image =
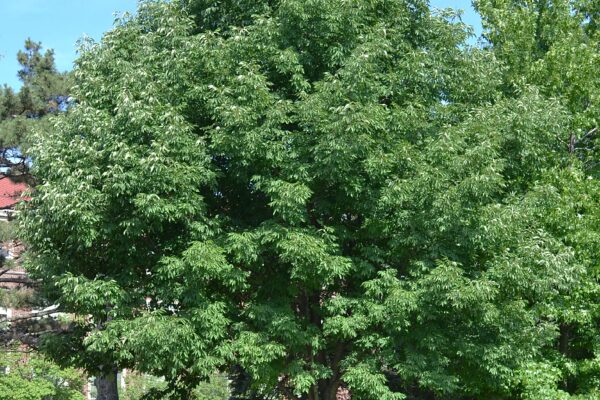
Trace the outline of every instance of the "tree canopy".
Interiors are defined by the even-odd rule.
[[[592,162],[599,104],[593,67],[599,44],[595,24],[597,5],[583,2],[575,10],[568,1],[478,1],[488,43],[480,47],[468,44],[472,31],[450,10],[433,13],[425,0],[328,0],[232,1],[142,1],[137,16],[125,17],[98,43],[86,43],[74,71],[74,106],[53,120],[49,130],[37,130],[32,151],[38,185],[21,218],[22,235],[29,248],[28,267],[33,278],[44,282],[44,294],[66,312],[84,315],[70,332],[45,337],[45,352],[56,360],[111,379],[117,368],[127,367],[167,378],[168,386],[157,398],[185,399],[198,383],[218,370],[231,374],[236,399],[296,397],[313,400],[331,400],[344,388],[356,399],[562,399],[598,396],[598,265],[600,246],[600,189]]]
[[[506,93],[516,93],[527,85],[534,85],[548,97],[556,97],[570,111],[572,120],[570,124],[572,134],[569,146],[584,161],[586,169],[598,176],[600,166],[597,141],[600,110],[600,79],[595,69],[600,61],[600,32],[598,23],[600,4],[594,0],[569,1],[565,0],[492,1],[488,0],[479,0],[474,2],[482,17],[485,30],[484,35],[493,47],[494,53],[504,66],[504,89]]]

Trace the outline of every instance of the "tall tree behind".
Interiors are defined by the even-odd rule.
[[[15,175],[29,172],[26,150],[29,144],[29,136],[33,126],[47,124],[47,116],[60,110],[66,108],[68,100],[68,74],[58,72],[55,63],[53,50],[43,51],[42,43],[27,39],[24,46],[24,50],[18,52],[17,57],[20,67],[18,75],[23,84],[20,90],[16,92],[6,85],[0,89],[0,168],[3,172],[7,172]]]
[[[567,129],[559,135],[563,146],[581,165],[589,182],[596,181],[600,174],[600,76],[597,69],[600,64],[600,3],[596,0],[477,0],[475,4],[482,17],[485,35],[491,49],[504,66],[503,85],[507,94],[515,95],[529,86],[536,86],[545,96],[557,99],[571,114]],[[597,305],[600,301],[598,271],[600,256],[600,239],[596,229],[586,230],[594,234],[574,234],[574,226],[587,224],[591,227],[599,225],[598,219],[585,219],[586,209],[591,203],[597,209],[598,194],[587,193],[576,179],[564,187],[561,196],[552,196],[556,211],[546,215],[547,225],[555,232],[559,232],[569,246],[576,250],[577,263],[584,265],[587,276],[565,300],[565,307],[554,315],[559,324],[559,333],[554,347],[547,356],[552,373],[560,388],[571,393],[589,393],[594,386],[591,377],[600,375],[600,352],[596,343],[600,333],[600,312]],[[561,197],[567,193],[574,195],[569,202]],[[569,225],[568,229],[558,228]]]
[[[476,0],[475,5],[482,17],[485,36],[498,59],[504,64],[504,87],[506,92],[515,95],[528,85],[536,85],[546,96],[557,98],[573,113],[570,132],[565,132],[563,140],[571,152],[577,154],[584,163],[587,171],[594,175],[600,175],[600,151],[598,129],[600,122],[600,76],[597,72],[597,67],[600,63],[600,30],[598,24],[600,5],[597,0]]]

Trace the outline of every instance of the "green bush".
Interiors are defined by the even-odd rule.
[[[72,368],[62,369],[55,364],[34,353],[26,354],[13,349],[13,352],[0,353],[0,365],[4,367],[6,374],[0,374],[0,400],[84,400],[83,392],[84,379],[81,372]]]
[[[3,222],[0,221],[0,241],[3,242],[11,240],[15,238],[15,228],[14,223],[9,221]]]
[[[165,379],[146,374],[142,374],[134,372],[130,372],[126,378],[126,389],[122,390],[119,385],[119,398],[122,400],[141,400],[145,394],[154,389],[161,390],[166,388],[166,384]],[[192,400],[227,400],[230,396],[229,383],[225,375],[214,374],[208,382],[204,382],[199,384],[194,391]]]
[[[28,288],[16,288],[14,289],[0,289],[0,307],[11,308],[21,308],[30,307],[36,304],[38,299],[37,295],[32,289]]]

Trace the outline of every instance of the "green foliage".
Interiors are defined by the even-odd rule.
[[[61,369],[55,364],[32,353],[26,355],[18,352],[1,352],[0,357],[0,363],[8,372],[0,374],[0,399],[7,400],[84,400],[82,393],[84,381],[82,374],[78,371],[73,369]]]
[[[229,383],[225,376],[221,375],[213,375],[208,382],[202,382],[195,388],[194,393],[195,399],[200,400],[229,400],[230,398]]]
[[[526,85],[536,85],[546,96],[558,98],[572,113],[570,131],[561,135],[566,140],[571,133],[571,147],[585,163],[585,168],[598,176],[598,134],[589,133],[600,125],[600,79],[596,71],[600,58],[600,32],[597,19],[600,6],[596,0],[569,1],[565,0],[505,0],[501,1],[479,0],[474,2],[482,17],[485,30],[484,35],[493,47],[494,53],[504,66],[505,86],[508,92],[516,93]]]
[[[122,390],[121,386],[119,386],[119,398],[122,400],[140,400],[145,393],[154,389],[162,389],[166,384],[164,381],[152,376],[146,375],[145,374],[129,373],[125,380],[126,384],[126,390]]]
[[[56,69],[53,50],[42,51],[41,43],[26,39],[23,51],[18,51],[17,58],[21,68],[17,73],[24,86],[16,94],[13,89],[5,85],[0,91],[0,165],[4,172],[15,174],[25,173],[29,169],[26,151],[30,144],[30,136],[33,128],[48,129],[46,116],[57,112],[66,107],[68,102],[67,98],[68,88],[70,84],[66,73],[59,73]]]
[[[154,392],[163,392],[168,384],[163,379],[145,374],[133,373],[129,372],[125,380],[126,388],[124,391],[119,385],[119,398],[122,400],[143,400],[144,396],[148,396]],[[213,374],[208,381],[200,383],[193,391],[188,400],[229,400],[230,396],[229,383],[225,375]]]
[[[17,288],[15,289],[0,289],[0,307],[18,309],[24,309],[29,308],[37,303],[38,299],[35,293],[32,289],[26,288]]]
[[[15,230],[15,226],[14,222],[8,221],[0,223],[0,242],[7,242],[12,240],[16,238]]]
[[[484,15],[491,48],[474,48],[465,43],[471,31],[449,11],[432,15],[425,0],[287,1],[248,2],[142,1],[138,15],[121,21],[99,44],[85,43],[74,74],[76,106],[35,134],[33,152],[38,186],[21,219],[22,234],[29,247],[27,264],[32,277],[44,282],[44,294],[70,312],[86,315],[70,332],[47,337],[44,348],[54,359],[101,374],[122,366],[165,378],[166,386],[154,398],[188,399],[198,384],[218,370],[233,375],[233,394],[241,398],[280,396],[332,400],[340,386],[362,399],[436,398],[556,399],[597,394],[598,283],[600,186],[585,158],[568,146],[573,127],[592,129],[595,100],[581,110],[574,105],[575,92],[549,89],[550,78],[536,76],[548,47],[572,29],[589,36],[592,28],[569,20],[571,13],[557,6],[540,20],[540,31],[529,32],[533,9],[510,2],[477,2]],[[561,17],[555,30],[549,28],[550,18]]]
[[[570,153],[577,156],[581,163],[574,169],[553,172],[534,201],[549,211],[541,219],[549,231],[573,249],[576,263],[585,268],[585,274],[569,294],[562,299],[563,305],[551,311],[552,318],[556,319],[559,326],[558,353],[549,350],[544,363],[533,364],[538,372],[527,366],[523,385],[536,393],[533,387],[547,388],[530,398],[564,398],[557,395],[547,394],[544,390],[555,391],[557,386],[565,391],[593,398],[597,396],[598,384],[592,376],[597,357],[598,280],[597,276],[599,255],[598,212],[592,210],[599,194],[595,180],[599,175],[598,135],[600,103],[599,93],[600,83],[596,71],[600,53],[600,34],[597,23],[599,5],[597,1],[537,1],[512,1],[494,2],[481,0],[476,2],[484,20],[485,34],[498,58],[504,65],[506,87],[517,92],[526,85],[536,85],[545,96],[555,98],[569,113],[569,121],[559,136]]]

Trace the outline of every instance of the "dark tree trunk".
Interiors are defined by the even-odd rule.
[[[95,378],[95,384],[97,391],[97,395],[96,400],[119,400],[118,390],[117,383],[117,372],[118,371],[114,370],[104,375],[100,375]]]
[[[560,334],[559,337],[559,352],[566,356],[570,358],[570,348],[569,348],[571,332],[570,327],[566,324],[560,324],[559,329]]]
[[[320,398],[323,400],[336,400],[337,398],[338,388],[339,386],[337,382],[335,383],[331,383],[324,388]]]
[[[231,370],[229,374],[229,378],[231,382],[231,393],[230,400],[239,400],[244,399],[247,393],[250,386],[251,381],[251,377],[239,366],[234,366]]]
[[[314,386],[304,398],[308,400],[337,400],[337,396],[339,385],[339,381],[326,381]]]

